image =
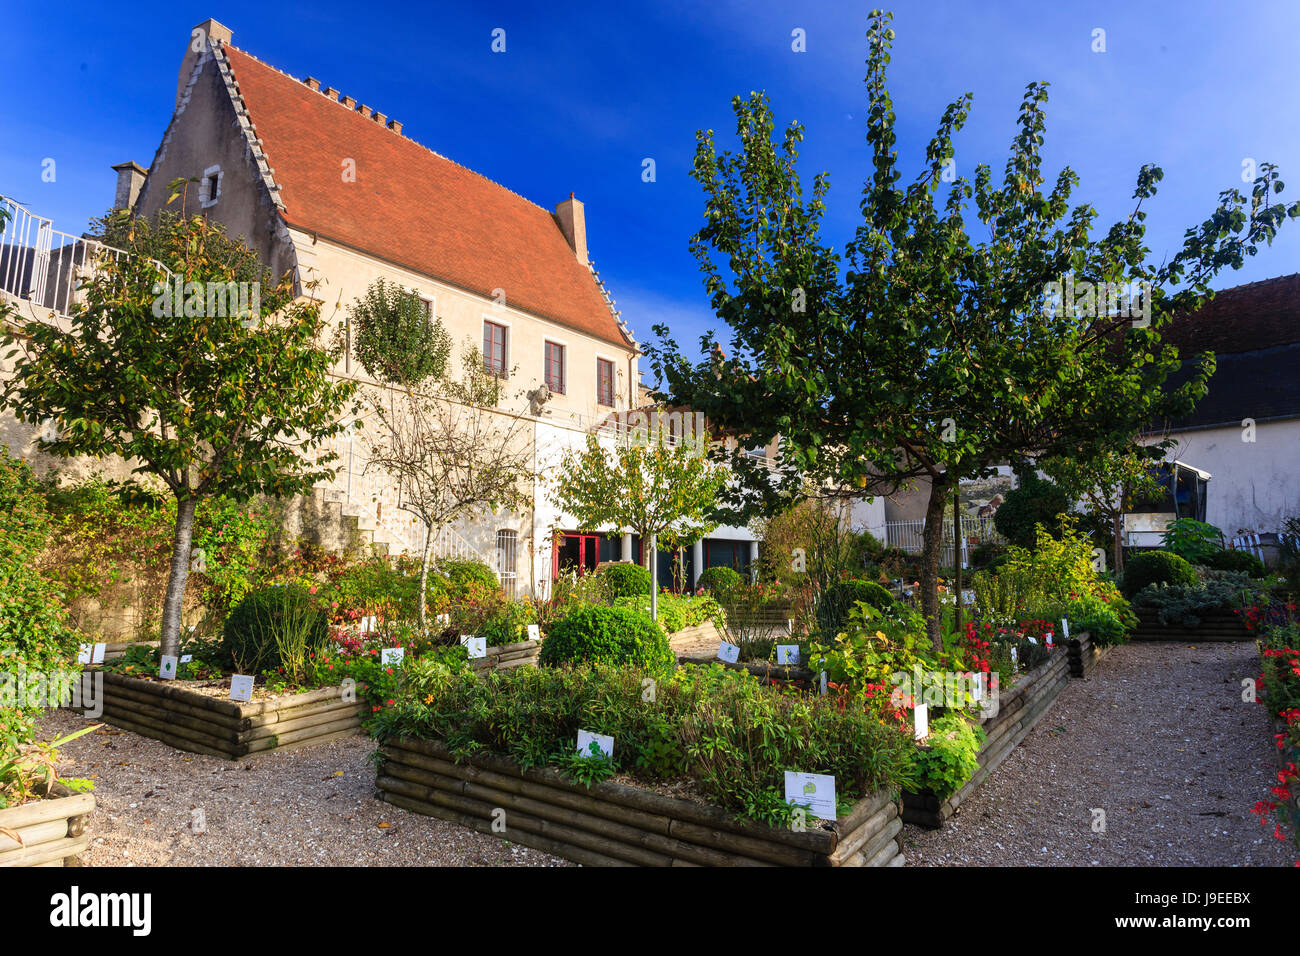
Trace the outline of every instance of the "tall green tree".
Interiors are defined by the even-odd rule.
[[[183,201],[180,214],[164,209],[155,220],[117,217],[105,222],[105,241],[131,255],[102,258],[81,287],[82,303],[73,307],[67,322],[32,320],[5,334],[7,357],[17,360],[15,372],[3,389],[4,400],[22,422],[45,426],[38,447],[55,456],[121,457],[136,464],[133,472],[154,475],[174,494],[177,506],[170,571],[162,615],[162,654],[177,654],[196,507],[203,498],[222,495],[241,502],[259,494],[283,497],[304,493],[336,473],[324,443],[344,430],[341,418],[355,387],[330,377],[335,355],[319,345],[324,325],[317,302],[297,296],[289,276],[274,284],[255,254],[211,219],[185,213]],[[257,308],[231,306],[231,283],[247,283],[241,302],[261,301]],[[159,262],[184,284],[178,288],[165,281]]]
[[[888,15],[874,10],[868,32],[866,135],[873,170],[860,199],[861,224],[841,255],[820,239],[830,180],[820,173],[805,196],[796,166],[803,127],[792,123],[777,142],[770,103],[762,93],[733,100],[740,153],[718,152],[712,131],[699,131],[692,173],[705,192],[705,224],[691,240],[714,310],[731,331],[727,350],[712,331],[701,338],[702,361],[685,356],[662,325],[655,328],[661,342],[646,349],[671,401],[699,410],[720,427],[764,442],[779,434],[785,471],[777,480],[735,455],[735,508],[768,509],[810,478],[848,494],[897,489],[923,476],[929,480],[920,594],[931,641],[941,646],[938,583],[943,511],[956,481],[985,475],[993,465],[1075,455],[1087,458],[1131,447],[1146,424],[1184,414],[1204,392],[1214,359],[1204,355],[1190,381],[1178,390],[1163,387],[1181,357],[1160,335],[1171,314],[1197,307],[1223,267],[1240,267],[1300,206],[1271,200],[1283,188],[1274,166],[1264,163],[1248,194],[1228,188],[1206,221],[1187,230],[1180,252],[1155,264],[1144,242],[1144,203],[1154,195],[1163,172],[1153,165],[1139,170],[1131,215],[1097,235],[1093,207],[1069,204],[1078,176],[1066,166],[1042,192],[1046,83],[1028,84],[1000,184],[988,166],[976,166],[971,179],[958,175],[953,138],[964,124],[973,97],[964,94],[946,107],[917,176],[906,184],[895,153],[896,121],[885,80],[894,36]],[[1110,303],[1105,292],[1136,288],[1141,317],[1124,298]],[[1095,290],[1074,308],[1059,288]]]

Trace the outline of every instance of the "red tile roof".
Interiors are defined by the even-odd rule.
[[[287,223],[489,298],[504,289],[507,304],[622,346],[630,346],[589,268],[579,262],[550,212],[312,89],[239,49],[227,45],[223,48],[281,192]],[[356,182],[343,181],[343,159],[355,160]]]
[[[1175,316],[1172,322],[1162,329],[1162,339],[1178,346],[1181,359],[1187,359],[1206,350],[1222,355],[1249,352],[1300,342],[1300,273],[1255,282],[1223,290],[1196,312]]]

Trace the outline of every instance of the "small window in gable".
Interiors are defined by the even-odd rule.
[[[200,180],[199,198],[201,208],[210,208],[216,204],[220,195],[223,172],[218,164],[205,169]]]

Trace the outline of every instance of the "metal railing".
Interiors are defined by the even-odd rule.
[[[962,516],[962,539],[961,547],[963,568],[969,564],[969,551],[980,544],[993,542],[1002,543],[1006,540],[997,532],[992,517],[981,518]],[[912,554],[919,554],[923,551],[924,520],[886,521],[886,542],[889,547],[899,549]],[[947,567],[954,567],[954,553],[952,520],[944,521],[943,529],[940,564]]]
[[[119,261],[134,254],[85,236],[75,236],[53,229],[52,220],[34,214],[11,198],[0,195],[0,290],[17,299],[29,301],[35,306],[65,315],[84,302],[83,281],[102,268],[106,259]],[[173,273],[155,260],[151,260],[160,271],[162,281],[170,281]]]

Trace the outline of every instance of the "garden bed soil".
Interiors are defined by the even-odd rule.
[[[0,867],[80,866],[79,856],[88,846],[87,824],[96,804],[93,793],[76,793],[56,783],[47,798],[0,810],[0,827],[14,831],[22,838],[20,842],[0,833]]]
[[[446,820],[590,866],[902,866],[900,802],[884,792],[865,797],[840,819],[799,833],[741,819],[717,807],[611,781],[582,787],[550,768],[523,770],[509,759],[484,753],[457,764],[442,741],[396,738],[385,742],[377,782],[383,800],[402,809]]]
[[[902,817],[905,822],[928,828],[941,828],[966,800],[1030,732],[1043,716],[1069,681],[1069,655],[1064,649],[1057,648],[1049,659],[1021,677],[1009,691],[1000,692],[998,714],[980,721],[987,738],[978,753],[979,767],[968,781],[952,795],[942,800],[932,792],[902,793]]]
[[[270,696],[249,702],[236,702],[186,687],[184,682],[146,680],[98,670],[83,672],[83,682],[98,674],[103,676],[102,721],[157,740],[184,751],[237,760],[256,753],[306,746],[357,734],[365,707],[357,701],[344,701],[342,687],[329,687],[304,693]],[[84,692],[81,701],[94,701],[96,697]]]
[[[1147,608],[1134,608],[1139,620],[1139,625],[1129,636],[1129,640],[1141,642],[1150,641],[1169,641],[1189,643],[1226,642],[1251,640],[1254,636],[1245,626],[1240,617],[1231,610],[1216,610],[1199,615],[1201,624],[1194,628],[1177,626],[1169,627],[1162,625],[1155,610]]]

